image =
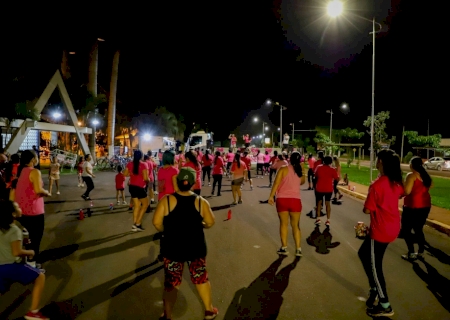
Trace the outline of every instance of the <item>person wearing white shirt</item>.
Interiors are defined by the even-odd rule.
[[[288,133],[285,133],[283,139],[283,149],[287,149],[289,145],[290,135],[289,137]]]
[[[85,161],[83,164],[83,169],[82,178],[84,182],[86,185],[86,191],[81,197],[86,200],[91,200],[90,196],[89,198],[90,193],[94,188],[93,178],[95,178],[95,176],[93,173],[93,167],[91,163],[92,159],[90,154],[85,155]]]

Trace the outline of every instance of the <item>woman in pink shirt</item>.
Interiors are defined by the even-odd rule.
[[[133,161],[128,163],[123,174],[126,177],[130,177],[129,182],[129,190],[133,204],[133,218],[134,222],[132,226],[132,231],[145,231],[141,224],[143,216],[149,205],[148,194],[147,196],[146,188],[150,180],[148,172],[148,163],[141,161],[143,158],[143,153],[139,150],[134,151]]]
[[[177,184],[176,179],[179,169],[174,166],[174,156],[175,158],[174,152],[168,150],[164,152],[162,160],[162,167],[158,171],[158,201],[160,201],[165,195],[169,194],[173,194],[177,189]]]
[[[285,159],[283,155],[278,155],[278,160],[270,167],[273,169],[277,171],[281,168],[288,165],[288,163]]]
[[[249,148],[250,144],[252,140],[249,135],[250,134],[247,134],[243,136],[243,139],[245,144],[245,148]]]
[[[359,250],[358,254],[368,278],[370,287],[369,296],[366,302],[367,310],[367,314],[372,317],[379,317],[383,316],[388,317],[395,314],[389,302],[383,270],[383,260],[385,252],[389,244],[397,239],[400,232],[400,215],[398,207],[398,203],[400,198],[404,193],[402,173],[400,165],[400,158],[391,150],[384,150],[379,151],[376,166],[379,171],[380,175],[371,185],[365,202],[363,212],[370,215],[370,223],[369,234],[364,241]],[[374,303],[378,297],[379,302],[375,307]]]
[[[264,172],[264,154],[261,153],[259,149],[258,148],[257,155],[255,156],[257,164],[257,177],[262,178],[263,178]],[[258,175],[259,171],[260,173],[260,175]]]
[[[271,157],[268,151],[265,151],[264,160],[264,173],[265,175],[269,175],[270,163]]]
[[[196,155],[191,151],[190,151],[185,154],[186,163],[182,166],[185,167],[189,167],[193,169],[196,173],[196,181],[194,185],[192,190],[195,194],[200,195],[201,193],[201,174],[202,170],[201,166],[197,160]]]
[[[234,161],[231,167],[231,172],[233,175],[233,179],[231,185],[232,189],[233,201],[232,205],[241,204],[242,204],[242,198],[241,189],[240,187],[244,181],[244,177],[246,176],[247,168],[246,164],[239,158],[241,158],[239,153],[237,153],[234,158]],[[238,196],[238,202],[236,202],[236,196]]]
[[[302,206],[300,195],[300,185],[305,184],[305,176],[303,172],[303,166],[300,162],[301,157],[299,152],[292,152],[290,159],[290,164],[279,169],[276,176],[268,201],[269,205],[275,205],[274,198],[276,195],[276,208],[279,216],[280,224],[280,235],[282,247],[276,252],[281,255],[288,255],[287,244],[288,225],[291,224],[294,239],[296,247],[296,256],[302,256],[301,245],[301,233],[299,225]]]
[[[234,160],[235,156],[235,155],[232,150],[233,149],[229,149],[228,153],[226,155],[227,165],[226,169],[228,174],[230,174],[230,170]]]
[[[230,149],[233,151],[235,151],[236,148],[237,138],[234,134],[230,134],[229,136],[230,142]]]
[[[215,187],[217,183],[218,185],[218,189],[217,196],[221,196],[220,190],[221,192],[221,190],[223,174],[224,170],[226,170],[223,159],[219,151],[216,151],[214,160],[213,165],[213,172],[212,170],[213,182],[212,191],[211,195],[214,195]]]
[[[21,153],[20,165],[18,169],[18,176],[17,185],[15,191],[15,199],[22,211],[22,217],[18,220],[29,233],[29,237],[31,240],[30,249],[34,250],[35,254],[33,258],[28,260],[29,264],[34,267],[40,268],[39,259],[39,250],[44,230],[44,201],[43,197],[47,197],[51,195],[47,190],[43,189],[44,183],[43,183],[40,170],[35,168],[38,162],[37,154],[32,150],[27,150]]]

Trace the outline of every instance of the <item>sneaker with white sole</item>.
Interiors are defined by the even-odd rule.
[[[384,308],[382,306],[380,302],[379,304],[375,306],[372,308],[367,308],[367,310],[366,311],[369,316],[374,317],[390,317],[394,315],[394,312],[391,306]]]
[[[30,320],[47,320],[51,319],[45,316],[39,311],[35,313],[34,313],[31,311],[29,311],[24,317],[25,319]]]
[[[330,226],[330,222],[328,219],[325,224],[325,225],[329,227]]]
[[[319,219],[318,218],[315,222],[315,225],[320,225],[321,224],[321,220]]]
[[[124,201],[123,200],[122,205],[127,205],[127,203],[128,202]]]
[[[117,201],[117,205],[120,205],[120,201]]]
[[[280,248],[279,250],[278,248],[277,254],[282,255],[288,255],[288,252],[286,248]]]
[[[144,231],[145,229],[141,226],[143,225],[135,225],[136,229],[136,231]]]
[[[295,254],[297,257],[301,257],[302,256],[302,252],[301,249],[297,249]]]
[[[60,195],[60,192],[58,190],[56,194],[59,195]]]
[[[206,309],[204,319],[207,320],[211,320],[216,318],[219,313],[218,309],[214,307],[212,311],[207,311]]]
[[[132,231],[136,231],[135,232],[137,231],[137,227],[134,223],[132,226]]]

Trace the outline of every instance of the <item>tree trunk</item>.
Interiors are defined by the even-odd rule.
[[[96,40],[92,47],[90,54],[89,69],[89,80],[87,89],[92,96],[95,97],[97,96],[97,85],[98,63],[98,41]],[[88,142],[91,155],[95,164],[96,159],[95,148],[95,133],[94,129],[91,125],[93,131],[89,138],[89,142]]]
[[[68,79],[71,77],[69,64],[68,63],[68,54],[67,50],[63,50],[62,58],[61,63],[61,70],[62,76],[64,80]]]
[[[118,69],[120,52],[116,51],[114,55],[112,67],[111,79],[110,84],[110,89],[108,111],[108,127],[107,131],[108,145],[108,155],[111,156],[114,154],[114,140],[115,126],[116,104],[117,83],[118,77]]]

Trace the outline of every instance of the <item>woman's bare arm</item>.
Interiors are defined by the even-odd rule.
[[[37,195],[44,196],[48,196],[50,195],[48,191],[44,189],[43,190],[42,184],[41,171],[37,169],[33,169],[30,173],[29,179],[33,186],[34,191]]]

